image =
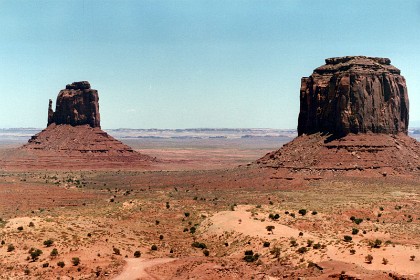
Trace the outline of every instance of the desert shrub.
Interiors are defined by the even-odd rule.
[[[60,262],[57,262],[57,266],[61,267],[62,269],[65,265],[66,264],[62,261],[58,261]]]
[[[307,243],[307,247],[311,247],[313,245],[314,241],[313,240],[309,240],[308,238]]]
[[[358,218],[354,220],[354,223],[358,225],[363,222],[363,219],[359,218]]]
[[[295,247],[298,246],[296,239],[292,238],[290,241],[290,243],[291,247]]]
[[[3,239],[1,242],[1,245],[4,245],[5,243],[5,241]]]
[[[369,254],[365,257],[365,261],[370,264],[371,264],[373,260],[373,256]]]
[[[263,247],[269,247],[270,246],[270,242],[266,241],[263,243]]]
[[[50,253],[51,258],[52,257],[56,257],[58,255],[58,251],[55,247]]]
[[[185,217],[189,217],[190,215],[190,213],[188,212],[186,212],[184,213]]]
[[[78,266],[80,263],[80,259],[77,257],[73,257],[72,259],[72,263],[74,266]]]
[[[356,250],[354,249],[350,249],[350,254],[354,255],[356,252]]]
[[[304,235],[304,233],[303,232],[299,232],[299,235],[300,237]]]
[[[30,227],[34,227],[35,226],[33,222],[31,221],[28,226]]]
[[[196,228],[194,226],[190,228],[190,233],[193,234],[196,232]]]
[[[113,247],[113,253],[116,255],[120,255],[121,254],[119,249],[115,247]]]
[[[141,256],[141,252],[139,251],[135,251],[134,253],[134,257],[137,258],[139,258]]]
[[[49,267],[49,263],[47,262],[45,263],[44,264],[43,262],[42,267],[45,268]]]
[[[311,215],[312,214],[313,215],[317,215],[319,213],[316,211],[312,211]]]
[[[23,226],[19,226],[17,229],[20,231],[24,230],[23,229]]]
[[[358,234],[359,230],[360,229],[354,228],[352,230],[352,234],[354,235]]]
[[[344,241],[347,242],[348,242],[352,241],[352,237],[347,235],[344,236]]]
[[[253,255],[254,254],[252,250],[246,250],[244,253],[244,255]]]
[[[272,233],[272,232],[275,228],[276,227],[272,225],[268,225],[267,227],[266,225],[266,229],[267,231]]]
[[[290,213],[290,216],[294,218],[295,218],[295,213]]]
[[[247,262],[253,262],[258,260],[259,256],[259,254],[257,253],[254,254],[252,250],[247,250],[246,252],[245,250],[245,255],[243,259]]]
[[[301,254],[302,254],[308,251],[307,247],[301,247],[296,251]]]
[[[289,215],[289,211],[285,211],[285,214],[288,215]]]
[[[368,245],[372,248],[380,248],[382,244],[382,241],[378,239],[374,240],[376,241],[369,241]]]
[[[379,208],[380,211],[384,211],[384,209],[382,206],[380,207]]]
[[[29,252],[30,255],[33,261],[36,261],[43,252],[41,251],[43,250],[31,248]]]
[[[210,252],[206,249],[207,250],[203,250],[203,252],[204,256],[208,257]]]
[[[155,244],[151,246],[151,250],[156,251],[158,248]]]
[[[299,214],[303,216],[307,214],[307,210],[305,209],[300,209],[298,212]]]
[[[54,242],[53,240],[49,239],[47,241],[46,239],[43,243],[46,247],[50,247]]]
[[[9,244],[7,250],[7,252],[11,252],[15,250],[15,248],[13,244]]]
[[[169,202],[166,202],[166,208],[169,209],[170,207],[170,206]]]
[[[279,258],[281,253],[281,248],[276,246],[274,248],[273,247],[271,251],[270,249],[270,253],[272,254],[277,258]]]
[[[415,255],[411,255],[410,257],[410,261],[414,261],[415,259]]]
[[[198,242],[193,242],[192,245],[192,247],[203,249],[206,249],[207,248],[206,244]]]
[[[321,248],[321,244],[319,243],[317,243],[313,245],[313,249],[320,249]]]
[[[164,236],[162,235],[160,235],[159,238],[161,240],[163,240]]]
[[[382,264],[387,265],[389,261],[385,258],[382,259]]]
[[[188,228],[184,228],[183,232],[188,232],[190,230]]]
[[[160,223],[159,219],[158,221],[157,219],[155,222],[156,225],[159,225]]]
[[[278,213],[274,214],[270,213],[269,216],[270,219],[274,220],[278,220],[280,217],[280,215]]]

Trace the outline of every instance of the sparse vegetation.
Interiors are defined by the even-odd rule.
[[[373,260],[373,256],[370,254],[369,254],[365,257],[365,261],[370,264],[371,264]]]
[[[9,244],[7,248],[7,252],[11,252],[15,250],[15,248],[13,244]]]
[[[304,216],[307,214],[307,210],[305,209],[301,209],[297,212],[301,215]]]
[[[203,249],[206,249],[207,248],[206,244],[198,242],[193,242],[192,245],[192,247]]]
[[[29,253],[31,257],[32,261],[36,261],[43,252],[41,251],[43,250],[32,248],[29,251]]]
[[[351,242],[352,241],[352,237],[347,235],[344,236],[344,241],[347,242]]]
[[[46,240],[42,243],[47,247],[53,246],[51,245],[55,242],[53,240],[49,239],[47,240]]]
[[[73,256],[72,261],[73,266],[78,266],[80,264],[80,260],[79,257],[74,257]]]
[[[258,260],[259,258],[259,254],[257,253],[254,254],[252,250],[247,250],[246,252],[245,250],[245,255],[243,259],[247,262],[254,262]]]
[[[269,226],[266,226],[266,230],[270,233],[273,234],[273,230],[275,229],[275,226],[271,225],[267,225]]]
[[[54,257],[58,256],[58,251],[55,247],[50,253],[51,258],[52,257]]]

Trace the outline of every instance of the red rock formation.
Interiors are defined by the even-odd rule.
[[[300,94],[300,111],[298,123],[298,137],[278,150],[270,153],[255,162],[259,165],[265,167],[271,167],[283,172],[301,173],[318,176],[324,174],[334,174],[348,172],[353,175],[362,173],[368,176],[406,173],[420,175],[420,144],[415,140],[407,136],[409,108],[407,90],[405,80],[400,74],[400,70],[391,65],[389,59],[358,56],[343,57],[326,59],[326,65],[317,68],[309,78],[302,78]]]
[[[19,155],[18,163],[23,162],[31,168],[81,168],[85,169],[98,168],[115,168],[139,166],[143,168],[156,159],[146,155],[140,154],[100,129],[99,99],[97,90],[91,90],[89,82],[76,82],[66,86],[66,89],[60,91],[57,98],[56,111],[52,111],[52,100],[49,101],[48,116],[48,125],[46,129],[31,137],[27,144],[22,147],[15,153]]]
[[[53,113],[51,106],[52,105],[50,101],[48,113],[48,126],[54,123],[58,125],[63,124],[68,124],[73,126],[89,124],[92,128],[96,127],[100,127],[99,99],[97,90],[91,89],[89,82],[85,81],[80,82],[75,82],[66,86],[66,89],[61,90],[58,95],[56,103],[56,109]]]
[[[298,122],[298,135],[311,134],[319,132],[331,134],[336,138],[342,137],[350,133],[364,133],[368,132],[396,134],[402,132],[407,134],[409,114],[408,116],[409,104],[407,90],[404,77],[400,75],[400,70],[391,65],[389,58],[377,58],[361,56],[349,56],[343,57],[326,59],[326,65],[317,68],[309,78],[302,77],[300,93],[300,112]]]

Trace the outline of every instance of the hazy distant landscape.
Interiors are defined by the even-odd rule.
[[[272,147],[278,147],[279,142],[283,143],[291,140],[297,136],[297,131],[294,129],[247,128],[213,128],[169,129],[134,129],[122,128],[120,129],[103,129],[108,133],[117,139],[130,144],[134,144],[136,149],[145,149],[162,145],[164,146],[168,145],[172,147],[180,146],[184,146],[186,142],[193,145],[189,147],[199,146],[201,149],[204,146],[220,146],[224,139],[228,144],[240,143],[246,147],[251,147],[258,143],[259,148]],[[0,143],[3,145],[20,145],[26,143],[31,136],[43,130],[39,128],[4,128],[0,130]],[[420,139],[420,128],[413,127],[409,129],[409,134],[412,138]]]

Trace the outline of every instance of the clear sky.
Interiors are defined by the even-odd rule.
[[[212,127],[296,128],[299,109],[299,92],[301,76],[308,76],[329,57],[352,55],[389,57],[393,65],[401,69],[407,81],[410,100],[410,120],[420,120],[420,1],[353,1],[345,0],[317,1],[307,0],[245,1],[225,0],[203,1],[197,0],[179,1],[175,0],[123,1],[70,0],[32,1],[0,0],[0,127],[46,127],[48,99],[55,99],[60,89],[73,81],[88,80],[100,95],[101,124],[103,128],[189,128]]]

